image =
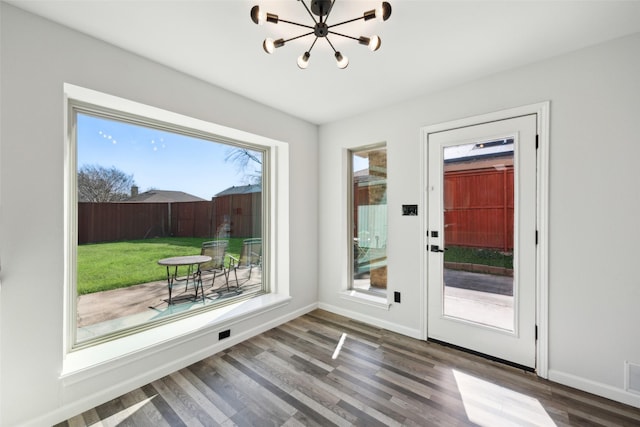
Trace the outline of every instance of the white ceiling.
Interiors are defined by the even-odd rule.
[[[333,52],[325,40],[319,39],[313,50],[308,70],[300,70],[296,64],[297,57],[307,50],[313,40],[311,36],[288,43],[269,56],[262,49],[263,38],[290,38],[308,30],[282,23],[257,26],[250,20],[250,9],[255,3],[289,21],[311,24],[311,19],[298,0],[39,0],[6,0],[11,4],[211,83],[317,124],[327,123],[427,93],[462,84],[481,77],[528,64],[601,42],[640,31],[640,1],[482,1],[425,1],[389,0],[394,10],[389,20],[383,23],[361,20],[335,29],[352,36],[379,34],[383,45],[376,53],[352,40],[332,36],[331,42],[350,60],[350,66],[342,71],[336,67]],[[359,16],[380,4],[379,0],[337,0],[328,24]]]

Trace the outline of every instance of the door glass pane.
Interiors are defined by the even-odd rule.
[[[372,149],[351,152],[352,168],[352,198],[353,202],[352,211],[353,267],[352,288],[379,293],[386,294],[387,282],[387,255],[386,251],[387,241],[387,166],[386,146]]]
[[[514,283],[513,276],[514,220],[514,140],[510,138],[498,140],[444,147],[443,208],[444,212],[444,292],[443,315],[511,331],[514,331]]]

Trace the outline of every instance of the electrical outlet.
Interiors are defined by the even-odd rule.
[[[230,337],[230,330],[227,330],[219,332],[219,340],[221,340]]]
[[[399,303],[401,302],[401,293],[397,291],[394,291],[394,302]]]

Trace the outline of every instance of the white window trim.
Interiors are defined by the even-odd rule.
[[[166,324],[78,350],[66,354],[60,378],[64,380],[66,386],[80,382],[128,364],[136,360],[147,358],[155,354],[177,346],[184,346],[189,342],[210,334],[214,336],[219,331],[232,328],[237,323],[283,306],[290,302],[291,297],[271,293],[210,310],[204,313],[177,320]]]
[[[343,291],[339,293],[340,298],[354,302],[382,309],[387,311],[391,308],[391,303],[389,303],[388,296],[381,296],[375,295],[371,293],[360,290],[354,289],[348,289],[350,290]]]
[[[346,158],[347,191],[346,195],[347,203],[347,254],[349,261],[347,264],[348,271],[346,288],[339,293],[340,298],[386,310],[390,309],[391,303],[389,303],[389,287],[387,282],[387,290],[385,294],[354,288],[353,267],[354,260],[353,253],[353,205],[354,201],[353,186],[353,156],[354,152],[383,148],[387,149],[387,142],[380,142],[361,146],[349,148],[344,151]]]
[[[289,176],[288,167],[289,161],[288,144],[283,142],[197,119],[70,84],[64,84],[65,149],[64,203],[65,207],[64,240],[64,281],[65,285],[64,314],[64,344],[65,354],[61,376],[65,378],[111,361],[126,360],[141,352],[157,351],[171,346],[172,342],[195,339],[205,333],[279,307],[290,301],[289,273]],[[264,269],[269,276],[265,278],[270,285],[269,293],[247,300],[212,309],[206,312],[79,350],[72,351],[75,324],[72,320],[70,312],[75,309],[73,288],[76,272],[76,250],[77,222],[75,205],[77,201],[76,178],[76,150],[74,146],[72,122],[69,112],[69,102],[95,105],[108,109],[214,135],[224,140],[240,141],[268,148],[270,167],[265,180],[272,187],[268,195],[269,199],[265,233],[269,235],[263,263],[269,267]]]

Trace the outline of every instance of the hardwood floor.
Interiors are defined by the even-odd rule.
[[[323,311],[317,310],[63,422],[58,426],[216,426],[297,426],[302,425],[425,426],[640,426],[640,410],[547,381],[528,373],[437,344],[416,340]],[[344,335],[344,342],[340,351],[335,349]]]

